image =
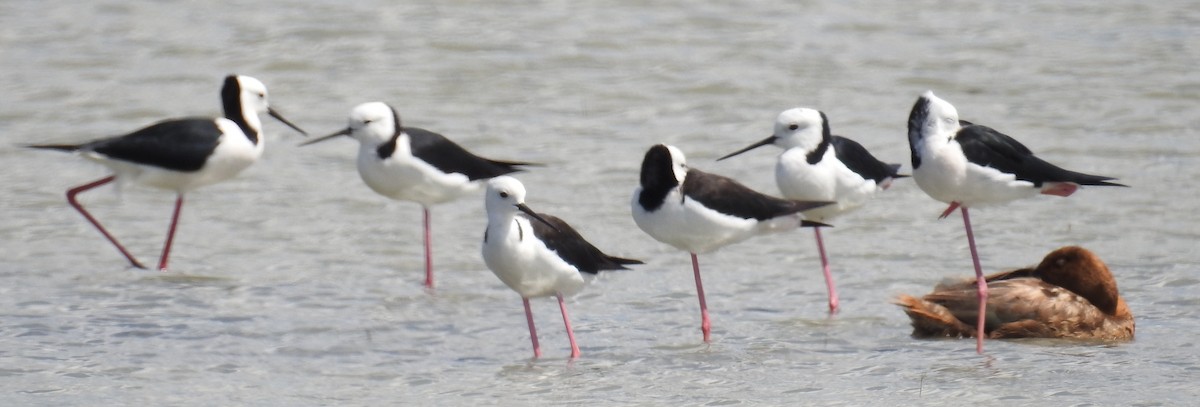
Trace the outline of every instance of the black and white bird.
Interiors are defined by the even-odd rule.
[[[535,358],[541,354],[529,301],[530,298],[556,295],[571,347],[571,359],[577,358],[580,352],[575,340],[563,297],[578,292],[585,284],[584,274],[594,275],[601,271],[627,269],[626,265],[643,264],[638,260],[621,258],[607,255],[587,241],[567,223],[559,218],[533,211],[525,204],[526,190],[521,182],[509,176],[499,176],[488,181],[485,200],[488,222],[483,240],[482,255],[487,265],[501,281],[520,295],[523,300]]]
[[[301,133],[305,133],[269,107],[266,87],[258,80],[249,76],[229,75],[224,80],[221,96],[225,116],[217,118],[199,117],[164,120],[127,134],[78,144],[47,144],[27,147],[75,152],[110,169],[113,175],[67,190],[67,201],[107,238],[134,267],[146,268],[76,200],[79,193],[116,181],[120,184],[133,183],[175,191],[177,195],[174,211],[158,267],[160,271],[166,269],[185,193],[197,188],[230,179],[254,163],[263,152],[263,135],[258,113],[266,113]]]
[[[534,165],[523,162],[493,160],[477,156],[440,134],[420,128],[403,126],[399,115],[392,107],[381,101],[359,104],[350,112],[348,128],[302,144],[307,145],[341,136],[349,136],[361,143],[357,159],[357,169],[364,182],[376,193],[395,200],[416,202],[422,206],[423,218],[426,288],[434,288],[432,260],[430,208],[434,205],[451,201],[480,189],[482,180],[523,170],[519,166]]]
[[[759,235],[790,230],[803,226],[828,226],[823,224],[805,220],[800,212],[831,204],[827,201],[801,201],[781,199],[758,193],[729,178],[688,168],[683,152],[673,146],[658,144],[648,150],[643,161],[640,176],[640,185],[634,192],[632,202],[632,215],[639,228],[657,240],[690,253],[700,303],[704,341],[709,343],[711,328],[696,254],[712,252],[721,247]]]
[[[968,208],[984,205],[998,204],[1042,194],[1066,197],[1075,192],[1080,185],[1125,186],[1110,181],[1116,178],[1079,173],[1063,169],[1040,159],[1018,141],[989,127],[960,120],[956,108],[930,91],[926,91],[914,104],[908,120],[908,131],[914,179],[920,188],[933,198],[950,205],[938,218],[944,218],[960,207],[976,275],[979,304],[977,352],[982,353],[986,313],[987,287],[980,263],[969,218]]]
[[[816,201],[835,201],[833,204],[805,211],[803,216],[814,221],[823,222],[843,213],[859,208],[878,192],[887,189],[895,178],[908,177],[897,173],[901,165],[884,163],[872,155],[860,144],[850,139],[832,134],[827,116],[818,110],[806,108],[794,108],[781,112],[775,120],[773,135],[717,160],[723,160],[766,145],[774,145],[785,150],[779,155],[775,170],[776,182],[784,197],[790,199]],[[830,312],[837,312],[839,301],[819,227],[813,227],[828,291]]]

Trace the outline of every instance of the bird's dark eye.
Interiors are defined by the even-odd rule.
[[[501,198],[508,198],[509,196],[510,195],[506,192],[501,191],[499,194]]]
[[[790,124],[788,128],[791,130],[795,130],[799,128],[800,127],[796,124]]]

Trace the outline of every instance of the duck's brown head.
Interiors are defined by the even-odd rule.
[[[1093,252],[1078,246],[1068,246],[1055,250],[1047,255],[1034,271],[1034,275],[1049,283],[1065,288],[1087,299],[1101,311],[1109,315],[1117,315],[1122,307],[1125,313],[1129,313],[1119,295],[1116,282],[1107,266]]]

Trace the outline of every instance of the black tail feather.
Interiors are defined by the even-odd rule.
[[[901,174],[898,172],[901,167],[901,164],[888,164],[888,168],[890,169],[890,176],[893,178],[904,178],[912,176],[907,174]]]
[[[631,265],[644,264],[644,262],[640,260],[632,259],[622,258],[611,256],[609,256],[609,260],[622,265]]]
[[[1068,170],[1063,170],[1064,174],[1062,177],[1064,181],[1071,182],[1079,185],[1090,186],[1109,186],[1128,187],[1127,185],[1111,182],[1117,178],[1111,177],[1087,174]]]
[[[40,149],[63,151],[68,152],[73,152],[77,151],[82,147],[79,145],[57,144],[48,144],[44,145],[24,145],[23,147],[27,148]]]

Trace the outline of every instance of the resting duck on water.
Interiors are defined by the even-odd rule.
[[[993,274],[986,277],[989,288],[985,332],[988,338],[1061,338],[1115,340],[1130,340],[1134,338],[1135,321],[1126,303],[1119,295],[1116,282],[1106,265],[1092,251],[1076,246],[1068,246],[1053,251],[1035,268],[1026,268]],[[921,298],[904,295],[896,300],[912,320],[914,337],[975,337],[978,307],[975,283],[973,279],[940,284],[930,293]]]

